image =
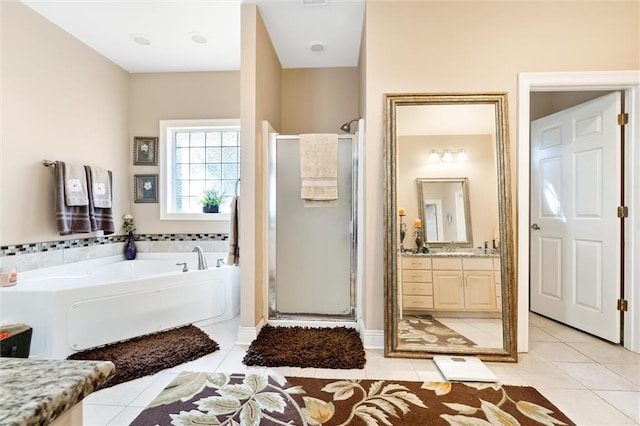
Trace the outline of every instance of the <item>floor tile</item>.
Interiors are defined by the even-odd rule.
[[[106,425],[111,426],[129,426],[134,419],[143,411],[144,407],[126,407],[113,419]]]
[[[171,381],[177,377],[178,373],[162,372],[155,376],[155,380],[132,401],[129,406],[141,407],[145,407],[156,398],[156,397]]]
[[[530,342],[529,348],[530,350],[539,354],[549,361],[564,362],[591,362],[592,360],[583,354],[562,342]]]
[[[125,407],[112,405],[95,405],[86,403],[86,398],[83,402],[83,426],[101,426],[106,425],[120,413]]]
[[[640,392],[612,391],[593,391],[606,401],[639,424],[640,422]]]
[[[618,374],[598,364],[592,363],[562,363],[554,362],[553,364],[572,377],[581,383],[587,388],[593,390],[620,390],[639,391],[638,386],[630,382]]]
[[[145,376],[145,377],[137,379],[100,390],[87,396],[83,401],[89,404],[106,405],[114,405],[125,406],[127,405],[136,398],[155,380],[153,376]]]
[[[574,422],[578,425],[583,426],[611,426],[634,425],[635,423],[632,419],[625,415],[605,401],[593,392],[589,390],[555,389],[554,388],[548,389],[539,387],[538,390]]]
[[[589,342],[568,342],[567,344],[578,351],[599,363],[622,364],[633,364],[640,365],[640,355],[630,351],[626,350],[619,345],[617,345],[601,340]]]
[[[518,363],[485,363],[499,378],[501,384],[533,386],[579,425],[617,425],[640,424],[638,409],[640,394],[640,355],[625,350],[620,346],[611,344],[536,314],[530,314],[530,352],[518,354]],[[189,370],[234,373],[276,374],[280,376],[302,376],[335,379],[376,379],[426,381],[443,381],[442,376],[431,359],[415,359],[385,358],[382,350],[366,350],[367,362],[364,369],[343,370],[321,369],[247,367],[242,362],[248,346],[235,345],[240,317],[227,322],[203,326],[204,331],[220,344],[220,350],[199,359],[156,374],[99,391],[88,396],[83,402],[85,426],[128,425],[150,401],[181,371]],[[446,318],[447,323],[487,342],[497,330],[493,320],[473,320],[461,318]]]
[[[361,379],[366,379],[366,369],[348,369],[344,370],[328,369],[319,369],[315,369],[315,378],[338,379],[350,379],[354,380]]]
[[[636,363],[624,364],[611,364],[607,363],[603,364],[603,366],[619,374],[624,377],[628,380],[636,385],[640,385],[640,362]]]
[[[544,330],[540,328],[536,327],[529,327],[529,341],[531,342],[535,341],[536,342],[558,342],[559,340]]]

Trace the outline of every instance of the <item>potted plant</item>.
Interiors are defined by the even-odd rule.
[[[224,201],[225,195],[220,193],[215,190],[206,190],[202,199],[201,198],[201,203],[203,206],[203,213],[218,213],[220,204]]]

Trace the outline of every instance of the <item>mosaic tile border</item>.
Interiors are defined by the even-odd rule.
[[[125,242],[127,237],[126,235],[115,235],[117,236],[96,237],[53,241],[8,245],[0,246],[0,257],[26,254],[39,253],[72,248],[86,247]],[[134,234],[135,241],[228,241],[228,234],[222,233],[196,233],[178,234],[173,233],[169,234]]]

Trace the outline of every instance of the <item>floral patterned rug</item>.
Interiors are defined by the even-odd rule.
[[[452,347],[471,347],[476,346],[476,343],[436,320],[430,315],[405,315],[398,323],[398,345],[399,349],[406,349],[410,350],[414,348],[424,350],[425,346]]]
[[[493,384],[436,382],[414,382],[390,380],[349,380],[284,377],[276,375],[253,375],[193,372],[183,372],[167,386],[131,424],[135,426],[164,425],[182,426],[223,425],[237,426],[278,425],[343,425],[366,426],[389,425],[506,425],[575,425],[568,418],[534,388]]]

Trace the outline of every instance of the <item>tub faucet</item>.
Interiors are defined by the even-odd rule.
[[[217,260],[216,267],[222,267],[225,263],[223,258],[218,258]]]
[[[181,262],[183,263],[176,263],[176,266],[183,266],[182,272],[188,272],[187,263],[185,262]]]
[[[202,249],[200,246],[196,246],[192,251],[193,252],[197,252],[198,254],[198,270],[204,270],[208,269],[205,257]]]

